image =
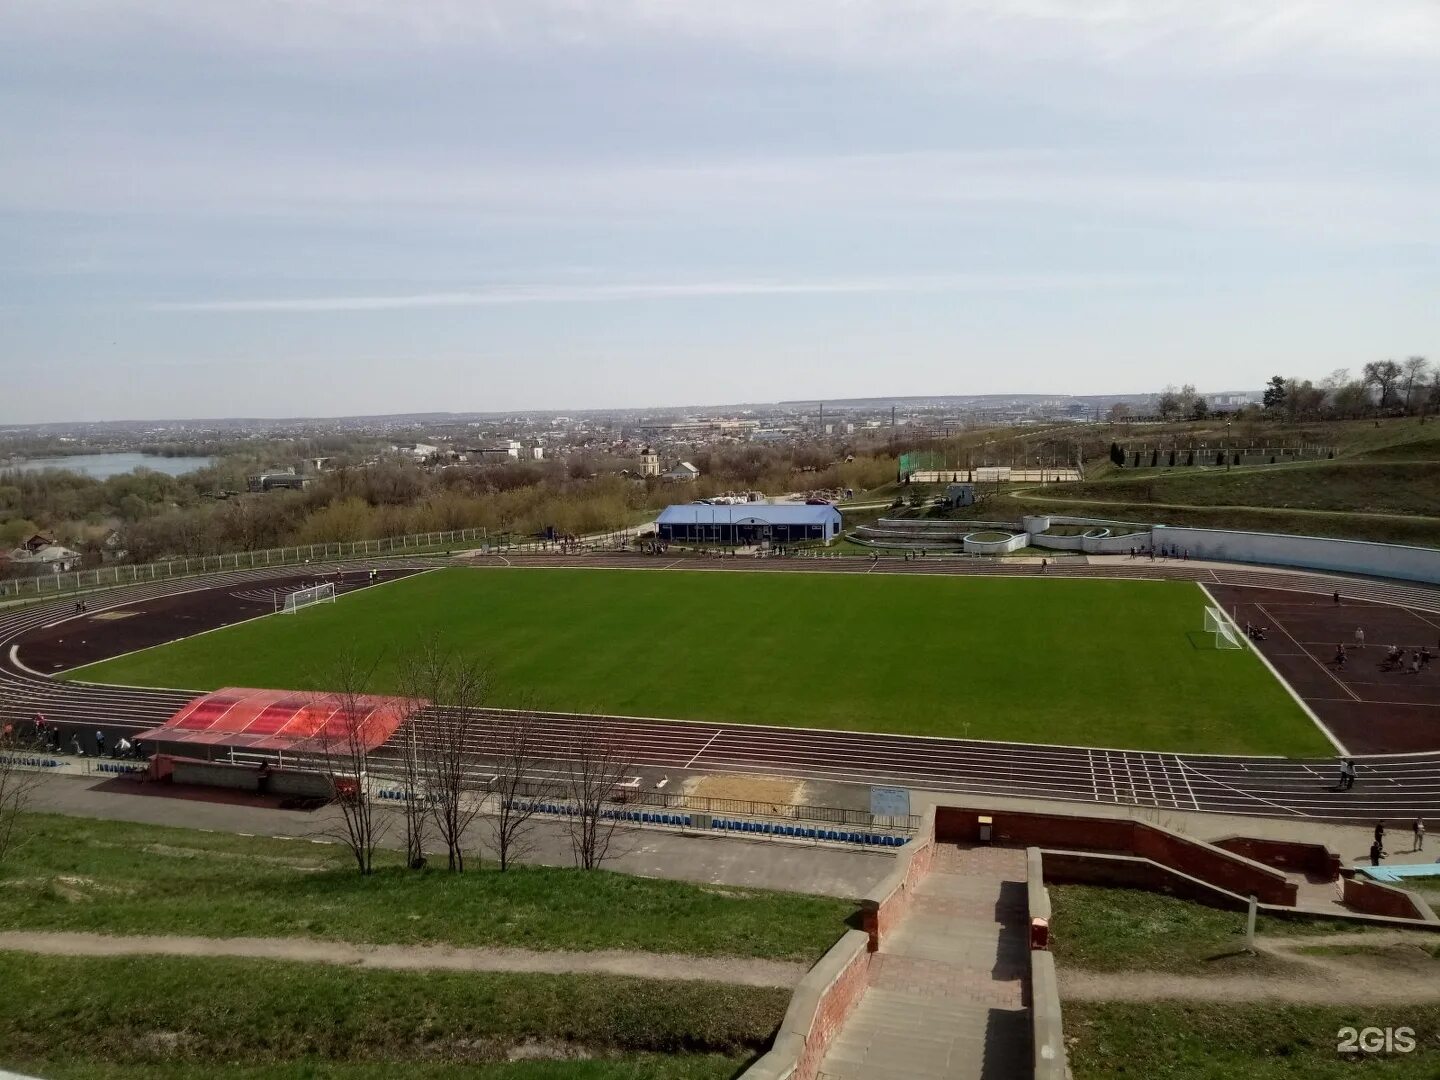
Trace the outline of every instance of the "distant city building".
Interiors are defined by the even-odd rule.
[[[274,490],[306,490],[312,484],[312,478],[298,475],[291,471],[252,474],[247,476],[247,491],[254,493],[262,493]]]

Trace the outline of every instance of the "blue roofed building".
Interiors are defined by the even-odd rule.
[[[657,534],[661,540],[678,543],[711,543],[727,546],[744,546],[807,541],[821,541],[828,544],[839,534],[842,522],[841,512],[832,505],[817,505],[786,503],[747,503],[731,505],[699,503],[668,506],[657,518]]]

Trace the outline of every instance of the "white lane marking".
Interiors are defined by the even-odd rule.
[[[718,737],[723,733],[723,729],[717,729],[699,750],[691,758],[684,767],[688,769],[698,760]]]

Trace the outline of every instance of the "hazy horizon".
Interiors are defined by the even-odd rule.
[[[1382,358],[1440,354],[1440,149],[1432,137],[1440,89],[1440,8],[1424,0],[1357,5],[1336,0],[856,0],[852,3],[461,0],[256,0],[40,0],[0,12],[0,424],[412,413],[675,408],[643,402],[742,402],[984,393],[1092,393],[1085,385],[1258,387],[1274,373],[1314,378]]]

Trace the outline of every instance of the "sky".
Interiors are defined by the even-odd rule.
[[[1258,387],[1275,372],[1317,377],[1379,358],[1440,354],[1440,5],[1421,0],[429,0],[21,0],[0,6],[0,422],[627,407],[911,394],[1141,392],[1184,381],[1212,390]]]

